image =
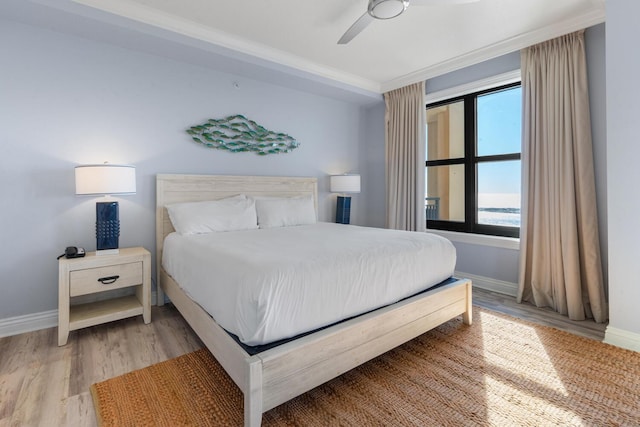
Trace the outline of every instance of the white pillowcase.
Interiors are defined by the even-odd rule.
[[[275,197],[260,197],[256,198],[255,203],[259,228],[269,228],[290,226],[312,224],[316,223],[316,213],[314,204],[313,195],[303,196],[279,198]]]
[[[255,229],[258,228],[256,212],[255,201],[243,195],[238,195],[233,197],[212,201],[195,202],[174,204],[166,206],[172,223],[176,231],[182,235]]]

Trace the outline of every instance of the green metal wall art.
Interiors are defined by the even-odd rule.
[[[195,142],[202,144],[207,147],[224,150],[234,153],[241,152],[253,152],[260,155],[287,153],[301,145],[292,137],[284,133],[270,131],[241,115],[233,115],[220,120],[209,119],[206,123],[192,127],[186,130]]]

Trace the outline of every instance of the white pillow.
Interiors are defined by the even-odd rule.
[[[172,223],[176,231],[182,235],[254,229],[258,228],[256,215],[255,202],[243,195],[239,195],[219,200],[173,204],[166,206]]]
[[[283,198],[256,198],[255,203],[259,228],[268,228],[312,224],[316,223],[316,213],[312,194],[308,196],[303,196]]]

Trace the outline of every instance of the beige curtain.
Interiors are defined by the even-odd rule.
[[[424,203],[425,193],[424,189],[425,163],[425,145],[426,107],[424,99],[425,88],[424,81],[383,94],[386,106],[385,123],[386,175],[387,228],[414,231],[425,231],[425,208]]]
[[[520,269],[518,302],[529,301],[540,307],[548,306],[574,320],[593,318],[598,322],[607,321],[608,313],[605,297],[599,245],[588,93],[583,30],[523,50],[521,56],[522,86],[523,93],[522,210]]]

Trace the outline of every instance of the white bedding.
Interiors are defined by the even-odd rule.
[[[394,302],[437,284],[453,275],[456,259],[455,249],[449,241],[437,235],[327,223],[317,223],[312,225],[190,235],[169,234],[164,241],[162,265],[188,295],[200,305],[223,327],[248,345],[265,344],[313,330]]]

